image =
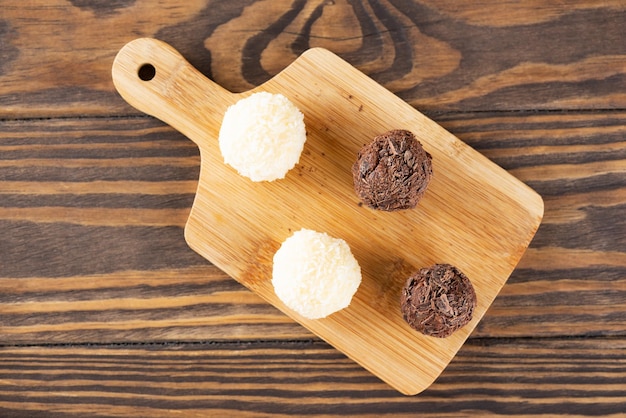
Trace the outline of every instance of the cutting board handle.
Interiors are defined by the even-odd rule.
[[[112,67],[113,82],[118,92],[127,102],[140,111],[158,118],[176,129],[201,146],[203,142],[217,137],[217,132],[213,132],[216,126],[220,126],[224,111],[231,104],[235,102],[235,95],[207,78],[186,61],[173,47],[159,40],[148,38],[139,38],[128,43],[118,52]]]

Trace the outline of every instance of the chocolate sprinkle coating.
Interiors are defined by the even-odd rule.
[[[359,151],[357,160],[352,167],[352,171],[355,191],[362,202],[371,208],[386,211],[391,211],[414,208],[423,196],[432,176],[432,157],[410,131],[404,130],[392,130],[383,134],[376,136],[372,142],[366,145]]]
[[[412,328],[426,335],[443,338],[448,336],[471,321],[476,302],[476,295],[473,287],[468,277],[457,268],[449,264],[437,264],[429,268],[423,268],[409,277],[402,291],[401,298],[401,309],[404,318]]]

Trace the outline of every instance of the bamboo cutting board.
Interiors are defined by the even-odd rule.
[[[118,54],[113,65],[113,81],[120,95],[134,107],[173,126],[200,146],[201,172],[195,200],[184,232],[188,245],[209,261],[404,394],[415,394],[427,388],[446,367],[485,313],[515,267],[540,224],[544,205],[539,195],[415,109],[329,51],[322,49],[309,49],[279,75],[251,91],[234,95],[203,76],[169,45],[153,39],[141,38],[127,44]],[[223,163],[216,139],[226,107],[258,90],[286,95],[304,114],[308,137],[299,164],[281,181],[254,183]],[[346,240],[360,264],[364,280],[349,307],[322,320],[306,320],[285,307],[275,295],[271,284],[272,258],[282,241],[301,228],[313,229]],[[387,213],[361,206],[352,188],[351,168],[359,149],[377,135],[393,128],[411,130],[433,157],[434,176],[425,196],[415,210]],[[407,277],[415,270],[436,263],[449,263],[457,266],[473,281],[478,301],[472,322],[444,340],[426,336],[412,330],[402,318],[399,306],[400,291]]]

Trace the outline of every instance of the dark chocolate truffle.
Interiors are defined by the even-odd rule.
[[[410,131],[404,130],[392,130],[383,134],[376,136],[372,142],[366,145],[359,151],[357,159],[352,167],[352,171],[355,191],[362,202],[371,208],[386,211],[391,211],[414,208],[423,196],[432,176],[432,157]]]
[[[409,277],[402,291],[401,298],[401,309],[404,318],[410,326],[426,335],[443,338],[448,336],[471,321],[476,302],[476,295],[470,280],[457,268],[448,264],[437,264],[431,267],[421,269]]]

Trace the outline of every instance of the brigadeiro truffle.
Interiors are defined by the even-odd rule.
[[[437,264],[431,267],[421,269],[409,277],[402,291],[401,298],[401,309],[404,318],[412,328],[426,335],[443,338],[448,336],[471,321],[476,302],[476,295],[473,287],[468,277],[457,268],[449,264]]]
[[[422,146],[411,131],[403,130],[392,130],[375,137],[372,142],[366,145],[359,151],[357,159],[352,168],[353,179],[355,192],[363,203],[371,208],[386,211],[391,211],[414,208],[423,196],[432,176],[432,157]]]
[[[285,240],[273,257],[272,283],[276,294],[285,305],[306,318],[313,319],[323,318],[335,312],[347,307],[350,303],[361,282],[361,272],[359,264],[351,252],[349,245],[342,239],[333,237],[325,233],[305,229],[301,229]]]

